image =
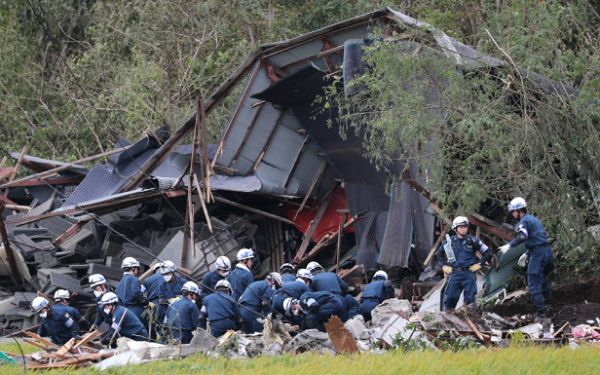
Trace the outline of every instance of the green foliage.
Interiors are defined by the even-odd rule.
[[[587,231],[587,227],[598,223],[600,218],[594,202],[600,179],[600,169],[595,161],[600,155],[600,100],[597,89],[600,57],[598,30],[600,18],[582,14],[591,7],[586,1],[569,4],[536,4],[509,2],[492,13],[484,7],[480,9],[477,27],[469,30],[454,30],[457,37],[470,32],[483,52],[508,61],[504,66],[495,68],[459,65],[435,47],[426,31],[409,32],[402,30],[383,41],[378,39],[366,49],[364,58],[371,69],[353,83],[366,89],[349,98],[341,97],[335,84],[324,100],[338,105],[344,132],[355,131],[364,136],[366,150],[374,163],[389,171],[398,170],[398,164],[416,162],[421,173],[427,173],[430,188],[450,214],[461,214],[486,208],[488,212],[502,212],[507,201],[514,196],[524,196],[529,202],[533,213],[541,217],[551,238],[559,263],[557,279],[564,280],[588,273],[600,264],[600,250]],[[578,95],[569,96],[552,89],[549,81],[527,72],[541,72],[554,79],[577,87]],[[437,16],[444,18],[449,4],[458,2],[441,2]]]

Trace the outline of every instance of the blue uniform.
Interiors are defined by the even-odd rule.
[[[146,304],[146,299],[142,291],[142,286],[138,278],[130,273],[124,273],[123,277],[117,286],[116,293],[119,299],[119,304],[126,307],[131,311],[140,319]]]
[[[148,333],[141,320],[138,318],[136,314],[129,309],[119,305],[117,305],[112,313],[112,319],[108,336],[110,338],[115,337],[125,337],[139,341],[144,341],[148,340]]]
[[[159,302],[161,290],[161,286],[164,282],[164,278],[160,272],[156,272],[156,273],[150,276],[144,280],[143,284],[146,290],[147,299],[153,303],[158,304]]]
[[[274,292],[272,299],[272,310],[280,313],[285,315],[285,311],[283,309],[283,303],[286,298],[300,299],[301,295],[309,291],[308,286],[301,281],[292,281],[294,282],[289,282],[283,285],[281,288]]]
[[[282,275],[282,280],[283,284],[287,283],[288,282],[292,282],[296,280],[296,278],[294,274],[289,273],[285,273],[283,274]]]
[[[263,328],[263,324],[257,321],[258,318],[263,318],[270,313],[272,301],[272,297],[274,292],[272,288],[266,280],[252,282],[240,297],[238,301],[242,306],[240,308],[240,314],[244,324],[244,332],[247,333],[262,332]]]
[[[532,297],[533,302],[538,312],[545,312],[545,299],[550,298],[550,288],[545,276],[554,269],[554,258],[548,241],[546,232],[540,220],[529,214],[525,214],[521,219],[516,228],[518,236],[510,242],[512,248],[524,242],[529,259],[527,271],[528,283],[528,287]]]
[[[217,282],[225,278],[220,274],[216,271],[212,271],[205,274],[200,285],[201,289],[201,299],[214,292],[215,288]]]
[[[171,332],[171,338],[179,340],[180,343],[186,344],[190,342],[193,336],[193,332],[200,324],[200,311],[195,302],[186,297],[182,296],[172,303],[169,306],[166,313],[166,322]]]
[[[301,307],[306,313],[305,321],[307,329],[314,328],[324,332],[325,330],[324,324],[334,315],[338,316],[343,321],[347,321],[347,316],[342,297],[335,293],[324,291],[319,292],[307,292],[302,295],[299,300]]]
[[[179,276],[175,275],[170,282],[166,282],[163,277],[163,282],[160,287],[160,295],[158,309],[158,321],[162,322],[169,304],[169,300],[178,296],[181,295],[181,289],[187,280]]]
[[[243,293],[249,284],[250,285],[254,280],[253,273],[240,263],[236,264],[236,268],[231,271],[227,278],[231,285],[233,290],[232,298],[236,301]]]
[[[338,275],[332,272],[320,272],[313,276],[313,281],[311,285],[311,289],[316,292],[322,291],[326,291],[334,293],[341,295],[346,294],[348,290],[348,285],[344,281],[340,279]]]
[[[52,342],[57,345],[63,345],[71,339],[77,337],[80,332],[78,321],[81,317],[79,311],[72,307],[61,304],[54,304],[49,310],[47,318],[41,318],[42,323],[38,330],[38,335],[43,336],[50,336]]]
[[[111,324],[111,320],[109,315],[105,314],[102,306],[98,305],[97,308],[96,318],[95,319],[94,324],[96,327],[100,326],[103,322],[107,323],[109,325]],[[96,297],[96,301],[98,304],[101,300],[101,297]]]
[[[446,265],[452,267],[452,272],[449,277],[444,300],[445,310],[454,309],[460,298],[460,294],[464,292],[464,301],[465,305],[474,303],[477,291],[476,276],[474,272],[469,271],[469,267],[477,263],[483,264],[490,254],[489,249],[481,240],[468,234],[461,239],[456,234],[450,237],[451,243],[455,258],[454,262],[448,262],[444,248],[446,241],[438,248],[438,258],[441,266]],[[476,256],[476,250],[482,254],[481,262]]]
[[[352,295],[348,294],[342,297],[342,298],[346,312],[346,316],[348,320],[354,317],[359,314],[360,310],[360,304]]]
[[[235,300],[224,292],[218,291],[207,296],[203,302],[203,306],[201,310],[200,319],[200,326],[206,330],[206,320],[210,321],[211,333],[215,337],[219,337],[229,330],[237,330],[240,326],[241,320],[238,306]]]
[[[374,308],[385,300],[394,297],[394,289],[390,282],[386,280],[376,280],[366,285],[361,295],[360,314],[363,315],[365,321],[371,321],[371,313]]]

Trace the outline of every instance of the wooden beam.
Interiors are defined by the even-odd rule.
[[[445,236],[450,230],[451,226],[447,223],[444,228],[441,232],[433,246],[430,250],[426,259],[424,260],[423,265],[426,267],[430,262],[437,249],[440,245],[445,237]]]
[[[437,213],[440,218],[447,224],[451,224],[450,220],[443,211],[440,204],[430,192],[411,177],[410,172],[410,168],[406,167],[401,173],[401,177],[403,181],[407,183],[412,189],[420,194],[426,198],[430,203],[432,207]]]
[[[231,167],[238,159],[246,142],[250,135],[258,117],[264,107],[265,106],[260,106],[255,109],[251,119],[250,124],[246,128],[240,144],[237,149],[231,161],[228,166]]]
[[[286,188],[290,180],[292,175],[295,170],[304,151],[308,143],[309,137],[308,135],[305,135],[304,139],[293,160],[293,162],[288,172],[283,184],[283,187]]]
[[[4,221],[4,217],[1,215],[6,205],[2,202],[0,202],[0,237],[1,235],[10,270],[11,277],[17,286],[22,283],[22,279],[17,266],[15,258],[7,233]]]
[[[326,160],[322,160],[321,164],[315,175],[312,182],[299,207],[294,216],[294,220],[296,219],[298,215],[302,210],[304,208],[314,189],[320,180],[322,176],[323,175],[327,165],[327,161]]]
[[[201,204],[203,212],[209,231],[212,235],[213,229],[211,219],[207,209],[206,203],[203,196],[202,191],[197,178],[196,174],[194,174],[193,179],[194,185],[197,191]]]
[[[47,179],[43,178],[37,179],[29,179],[25,181],[13,181],[15,182],[5,184],[7,188],[10,187],[29,187],[36,186],[59,185],[78,185],[84,178],[84,176],[78,175],[79,176],[60,177],[52,178],[46,177]]]
[[[227,199],[219,196],[215,196],[215,201],[219,202],[239,208],[243,210],[264,216],[270,218],[292,225],[294,225],[294,222],[280,216],[258,209],[236,202]]]
[[[329,233],[324,236],[310,251],[304,258],[300,260],[297,264],[304,264],[315,257],[319,253],[330,244],[338,237],[338,231],[335,231],[333,234]],[[360,218],[358,215],[355,215],[347,221],[344,225],[344,230],[352,225]]]
[[[515,237],[515,233],[503,228],[501,225],[479,214],[475,213],[471,213],[468,217],[471,224],[475,225],[488,232],[491,233],[505,241],[511,241]]]
[[[273,139],[276,132],[281,123],[286,111],[285,110],[281,110],[277,119],[265,143],[252,169],[253,169],[254,172],[259,167],[257,166],[261,163],[264,156]]]

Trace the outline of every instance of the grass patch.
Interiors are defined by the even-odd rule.
[[[102,374],[137,374],[162,373],[170,375],[195,373],[234,374],[280,374],[296,372],[300,373],[341,374],[392,374],[405,373],[484,374],[559,374],[575,372],[579,375],[600,373],[600,349],[590,346],[583,346],[575,350],[565,347],[559,349],[538,347],[513,347],[506,349],[493,349],[467,350],[455,353],[430,351],[403,353],[399,351],[388,352],[380,355],[368,354],[345,356],[324,356],[313,354],[229,360],[222,358],[207,358],[203,356],[194,356],[181,360],[152,362],[144,365],[128,366],[107,371]],[[78,374],[84,372],[88,374],[100,374],[101,372],[90,368],[66,371],[64,370],[44,372],[48,374]],[[22,369],[14,367],[5,366],[0,368],[0,372],[4,375],[22,374]],[[6,346],[0,346],[1,351]]]

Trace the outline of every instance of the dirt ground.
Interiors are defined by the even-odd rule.
[[[553,290],[551,298],[548,303],[550,316],[555,325],[561,325],[566,322],[570,322],[571,326],[584,323],[589,320],[593,320],[600,317],[600,277],[594,280],[562,286]],[[495,306],[490,310],[502,316],[511,316],[523,314],[531,314],[535,312],[529,294],[512,302]]]

